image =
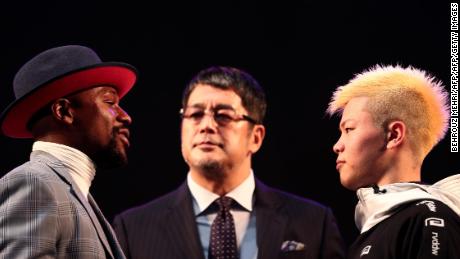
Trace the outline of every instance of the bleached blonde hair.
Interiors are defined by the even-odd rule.
[[[385,66],[377,65],[357,75],[344,86],[339,86],[334,92],[328,107],[327,112],[331,115],[342,112],[347,103],[354,97],[369,97],[366,109],[370,112],[376,126],[385,128],[390,121],[400,120],[405,123],[407,130],[407,137],[416,157],[422,161],[434,146],[445,136],[449,123],[448,93],[440,81],[424,71],[410,66],[406,68],[399,66]]]

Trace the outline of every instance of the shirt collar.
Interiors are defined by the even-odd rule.
[[[87,197],[91,184],[91,183],[94,178],[96,170],[95,164],[93,162],[86,154],[72,147],[56,143],[40,141],[35,141],[32,147],[32,151],[42,151],[47,152],[55,157],[61,161],[61,163],[69,169],[69,173],[76,185],[79,190],[83,193],[84,197]]]
[[[226,194],[227,197],[231,197],[233,199],[246,210],[252,211],[253,205],[253,195],[255,188],[255,181],[252,169],[249,176],[238,186],[230,192]],[[192,195],[194,200],[198,206],[198,210],[196,214],[197,215],[204,211],[206,209],[220,196],[206,189],[195,182],[192,178],[190,172],[189,172],[187,176],[187,183]]]

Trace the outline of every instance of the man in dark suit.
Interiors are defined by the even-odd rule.
[[[70,45],[50,49],[39,54],[26,63],[16,74],[13,85],[16,99],[0,116],[1,131],[4,135],[15,138],[31,138],[35,139],[29,161],[7,173],[0,181],[0,258],[17,259],[36,258],[74,258],[103,259],[108,258],[121,259],[125,258],[112,230],[89,192],[91,182],[95,175],[97,168],[107,168],[127,163],[127,149],[129,145],[129,125],[132,119],[119,105],[119,101],[133,86],[137,77],[135,68],[125,63],[102,62],[95,52],[87,47]]]
[[[226,67],[212,67],[202,71],[189,83],[184,92],[181,113],[182,117],[181,134],[183,156],[190,169],[186,181],[176,190],[143,206],[131,209],[118,215],[114,221],[114,228],[127,257],[132,259],[149,258],[169,259],[236,258],[246,259],[255,258],[343,258],[344,254],[341,237],[330,209],[312,201],[294,196],[268,187],[255,178],[251,166],[251,156],[260,149],[266,131],[262,124],[266,108],[265,94],[263,90],[251,75],[238,69]]]

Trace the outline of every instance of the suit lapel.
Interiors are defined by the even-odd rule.
[[[255,191],[256,201],[255,205],[257,237],[258,253],[258,258],[270,259],[279,257],[283,237],[288,219],[286,214],[282,212],[282,202],[278,196],[266,186],[256,179],[256,187]],[[167,230],[166,232],[174,246],[179,250],[180,258],[200,258],[204,259],[204,256],[196,224],[196,219],[193,211],[191,194],[185,182],[177,191],[175,203],[170,207],[170,211],[166,214]]]
[[[263,185],[260,181],[256,180],[256,189],[255,191],[256,201],[255,205],[256,219],[257,243],[258,247],[258,258],[262,258],[266,259],[273,258],[278,258],[287,222],[287,215],[281,211],[282,204],[278,196],[270,190],[267,186]]]
[[[88,200],[95,213],[97,218],[98,218],[98,221],[101,225],[106,237],[111,245],[107,244],[109,247],[111,252],[113,252],[112,256],[113,258],[117,258],[124,259],[125,257],[118,242],[112,229],[110,225],[107,221],[96,203],[91,194],[88,194]]]
[[[200,258],[204,259],[204,255],[202,251],[202,246],[200,241],[195,217],[192,205],[192,197],[185,182],[177,191],[176,199],[170,208],[170,212],[166,213],[167,220],[167,233],[174,247],[178,249],[181,255],[181,258]]]
[[[73,188],[74,193],[87,212],[96,230],[100,240],[105,248],[108,255],[112,258],[114,258],[112,251],[109,244],[105,233],[101,225],[100,221],[94,211],[92,207],[89,203],[84,197],[82,193],[80,192],[78,188]]]
[[[112,251],[108,242],[106,236],[97,216],[95,214],[91,206],[87,200],[86,200],[81,192],[74,182],[67,169],[59,160],[45,152],[38,151],[34,151],[33,155],[40,158],[41,160],[45,161],[48,166],[60,176],[62,180],[71,186],[71,193],[77,198],[88,214],[96,230],[100,240],[105,248],[107,254],[110,258],[114,258]]]

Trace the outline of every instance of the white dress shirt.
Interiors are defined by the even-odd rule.
[[[256,230],[255,225],[255,214],[253,212],[255,181],[252,169],[249,176],[237,187],[225,195],[235,200],[238,206],[232,206],[230,212],[234,218],[237,243],[240,253],[240,259],[248,259],[257,258]],[[208,208],[220,196],[206,189],[199,185],[194,181],[189,173],[187,177],[187,183],[193,198],[193,205],[197,221],[200,238],[206,258],[208,253],[210,233],[210,228],[217,215],[217,211],[209,211]]]

